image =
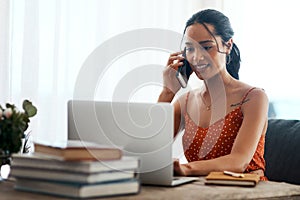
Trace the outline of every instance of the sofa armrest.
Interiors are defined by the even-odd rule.
[[[296,184],[300,184],[300,121],[298,120],[271,119],[269,118],[268,125],[265,143],[265,153],[266,169],[265,173],[269,180],[278,181],[282,181]]]

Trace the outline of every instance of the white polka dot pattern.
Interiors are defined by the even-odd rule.
[[[188,114],[185,114],[185,132],[183,136],[183,146],[186,158],[189,162],[194,161],[211,159],[229,154],[230,153],[235,139],[242,122],[243,116],[239,106],[238,108],[225,116],[225,118],[218,121],[207,128],[199,127],[190,118]]]
[[[218,121],[206,128],[200,127],[191,119],[187,113],[185,113],[185,132],[183,136],[182,141],[184,151],[186,158],[189,162],[203,160],[207,160],[216,158],[221,156],[228,155],[231,151],[233,144],[243,120],[243,115],[241,109],[241,107],[237,107],[236,109],[229,113],[222,119]],[[260,139],[258,146],[254,155],[245,172],[253,171],[259,169],[265,169],[265,161],[263,157],[264,152],[264,148],[265,138],[263,134]]]

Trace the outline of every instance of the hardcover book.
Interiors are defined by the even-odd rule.
[[[244,173],[243,173],[241,177],[236,177],[224,174],[223,172],[212,172],[207,176],[206,177],[205,184],[224,185],[246,186],[250,186],[254,187],[259,181],[260,180],[260,176],[256,174]]]
[[[139,161],[138,157],[128,156],[122,156],[121,159],[115,160],[111,160],[89,161],[68,161],[57,159],[54,157],[45,155],[45,154],[32,153],[30,154],[12,154],[12,167],[25,167],[42,169],[55,170],[59,170],[71,172],[93,173],[98,172],[104,172],[116,170],[122,171],[126,171],[139,168]]]
[[[47,181],[55,181],[75,183],[88,184],[104,182],[124,180],[127,179],[131,179],[135,177],[135,172],[134,170],[128,171],[114,171],[95,173],[78,173],[56,170],[52,170],[32,168],[20,167],[14,167],[14,165],[11,169],[10,176],[17,178],[21,178],[36,179]]]
[[[120,159],[122,155],[122,150],[113,146],[102,145],[90,142],[83,141],[77,140],[69,140],[67,141],[51,145],[44,144],[38,143],[34,143],[34,146],[35,152],[50,155],[57,158],[57,159],[68,160],[74,160],[72,161],[81,160],[107,160]]]
[[[85,198],[100,197],[109,196],[135,194],[140,191],[140,185],[137,179],[133,179],[124,181],[120,181],[110,182],[103,184],[102,183],[98,184],[80,184],[60,182],[49,181],[47,182],[39,180],[27,179],[18,178],[15,185],[15,189],[20,190],[47,194],[75,198]]]

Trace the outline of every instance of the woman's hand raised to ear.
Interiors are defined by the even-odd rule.
[[[181,54],[183,53],[181,52],[177,52],[175,53],[171,53],[166,66],[163,72],[163,90],[161,93],[158,101],[161,102],[171,102],[176,93],[178,92],[181,87],[176,77],[176,73],[179,67],[183,65],[183,62],[184,58]]]

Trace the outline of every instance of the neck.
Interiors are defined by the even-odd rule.
[[[212,114],[212,119],[218,119],[226,114],[227,110],[226,111],[227,105],[227,94],[228,88],[234,80],[229,74],[225,74],[222,76],[219,72],[218,74],[204,81],[205,86],[202,91],[203,98],[206,100],[207,106],[209,105],[214,111]]]
[[[222,76],[219,72],[218,74],[204,81],[204,86],[205,86],[202,91],[202,94],[206,104],[207,104],[206,107],[213,110],[213,112],[211,112],[211,121],[214,122],[225,116],[227,112],[227,93],[228,89],[234,80],[235,79],[229,75],[231,74],[226,73]]]
[[[229,87],[234,79],[230,74],[226,73],[222,75],[223,74],[219,73],[214,76],[206,80],[204,80],[204,85],[205,87],[203,92],[209,94],[211,93],[212,98],[213,97],[212,93],[217,93],[223,90],[225,91],[225,89]]]

